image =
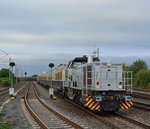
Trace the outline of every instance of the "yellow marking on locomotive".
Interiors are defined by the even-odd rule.
[[[99,103],[98,101],[91,109],[92,110],[96,109],[95,108]]]
[[[92,102],[92,98],[86,103],[86,107],[87,106]]]
[[[127,102],[124,103],[129,107],[131,107],[131,105]]]
[[[86,102],[87,101],[93,96],[89,96],[86,98]]]
[[[100,104],[94,109],[96,110],[100,109]]]
[[[125,103],[122,102],[123,107],[127,109],[128,109],[128,108]]]
[[[133,105],[133,102],[131,101],[127,101],[132,105]]]
[[[94,104],[96,102],[93,102],[87,107],[91,108]]]
[[[121,104],[120,106],[123,111],[125,109]]]

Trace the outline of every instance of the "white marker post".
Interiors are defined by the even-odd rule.
[[[51,98],[53,98],[54,90],[53,88],[49,88],[49,94]]]
[[[14,100],[14,88],[12,87],[10,88],[9,89],[9,94],[12,100],[13,98]]]

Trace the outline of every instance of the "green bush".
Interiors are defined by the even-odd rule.
[[[4,86],[8,86],[6,87],[10,86],[11,82],[12,81],[8,78],[0,78],[0,85]]]
[[[135,86],[145,88],[150,88],[150,70],[148,70],[142,69],[144,70],[140,70],[140,71],[136,73],[135,78]]]
[[[9,80],[4,80],[3,85],[6,86],[10,86],[11,84]]]

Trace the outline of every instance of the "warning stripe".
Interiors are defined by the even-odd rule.
[[[125,101],[127,102],[122,102],[120,105],[120,109],[129,109],[133,104],[133,102],[131,101]]]
[[[94,104],[96,102],[93,102],[87,107],[91,108]]]
[[[92,110],[96,109],[95,108],[99,103],[98,101],[91,109]]]
[[[122,106],[126,109],[128,109],[128,108],[125,103],[122,102]]]
[[[127,102],[124,103],[129,107],[131,107],[131,105]]]
[[[87,102],[91,97],[92,99],[92,96],[88,96],[86,99]]]
[[[100,109],[100,104],[94,109],[96,110]]]
[[[120,107],[123,111],[125,109],[120,103]]]
[[[92,102],[92,98],[86,103],[86,107],[87,106]]]
[[[127,101],[132,105],[133,105],[133,102],[131,101]]]
[[[93,99],[91,95],[90,95],[86,97],[86,106],[90,109],[94,111],[96,110],[100,110],[100,106],[101,107],[99,102],[97,102],[93,101]]]

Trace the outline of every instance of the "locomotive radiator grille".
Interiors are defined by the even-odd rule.
[[[95,111],[100,111],[100,107],[101,107],[99,102],[95,102],[92,97],[91,95],[90,95],[86,97],[86,107],[87,107],[92,110]]]
[[[121,102],[120,106],[120,110],[128,109],[133,106],[133,102],[131,101],[127,101],[125,102]]]

